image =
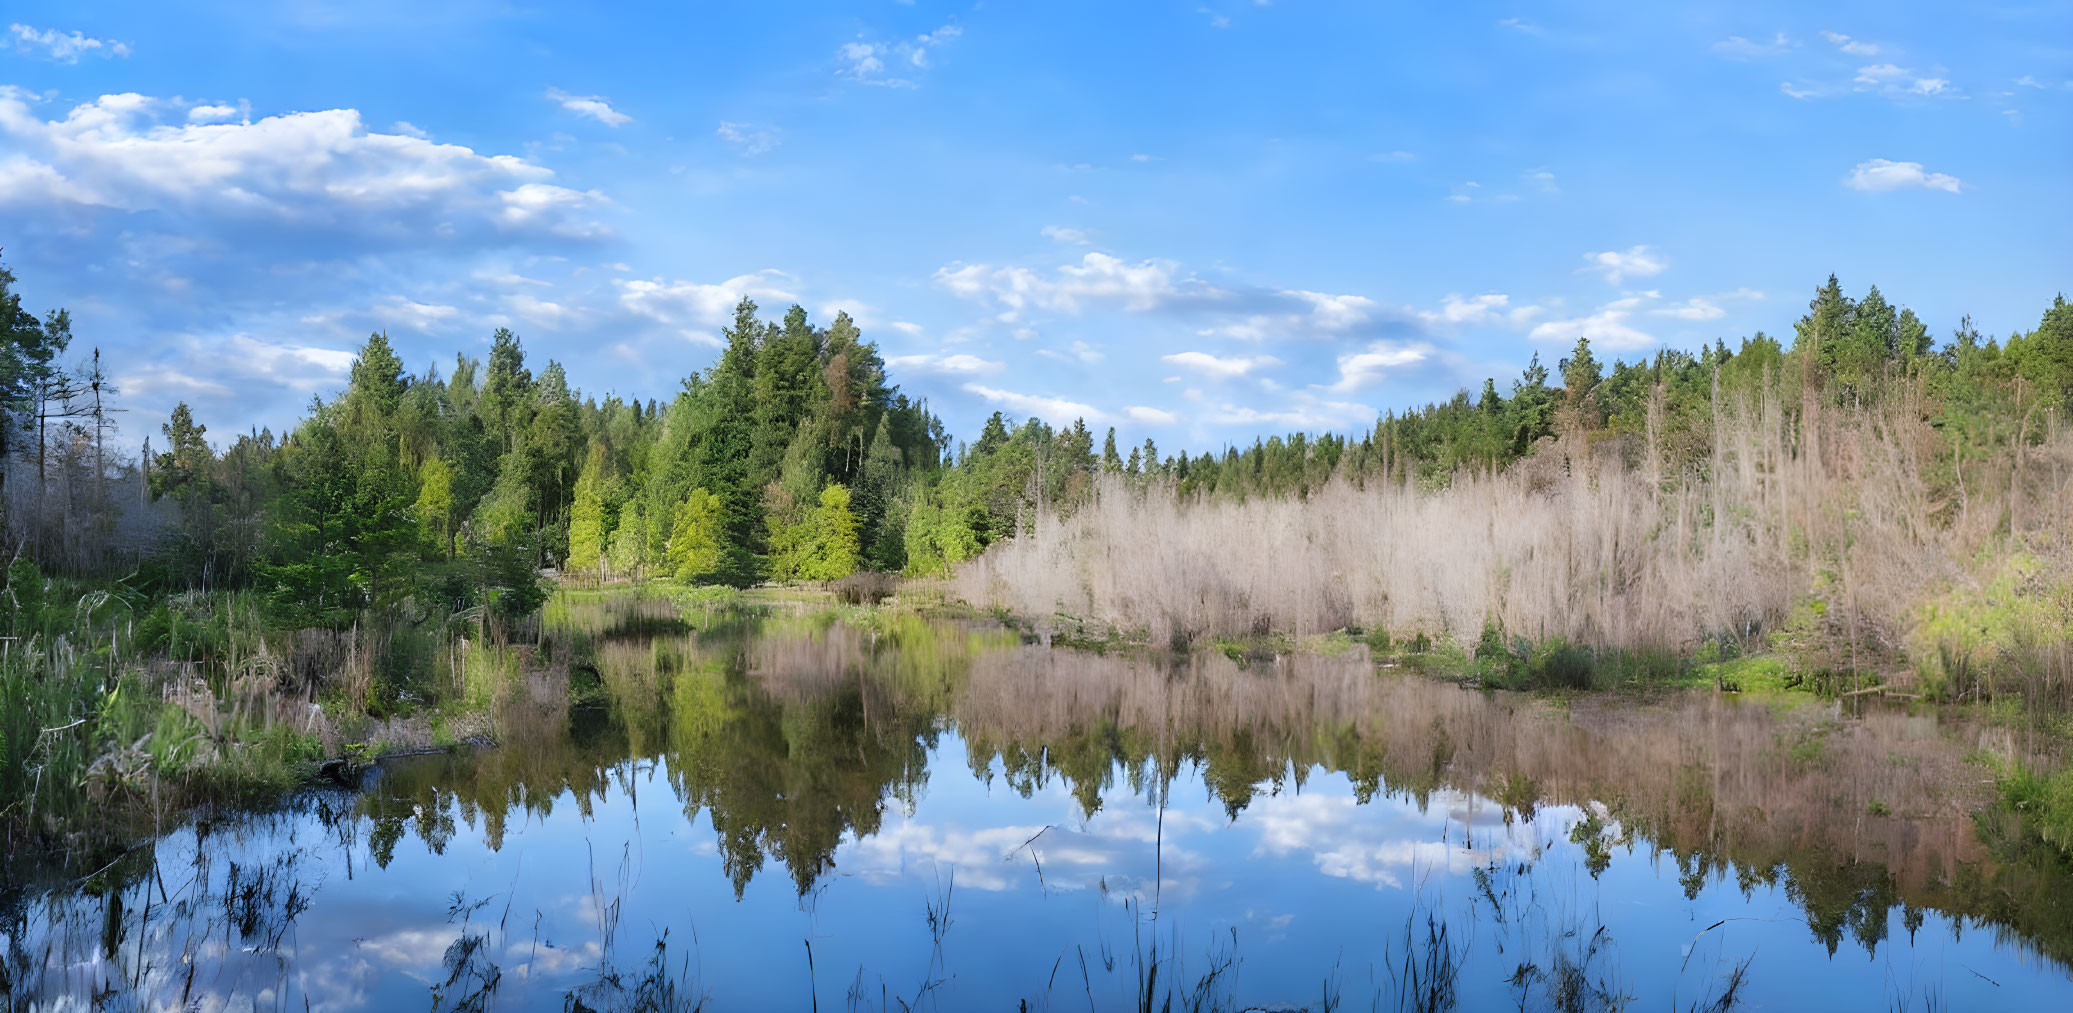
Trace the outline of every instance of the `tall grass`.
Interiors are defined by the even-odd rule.
[[[997,543],[955,575],[954,590],[969,602],[1041,620],[1112,625],[1183,647],[1213,636],[1318,632],[1354,625],[1473,644],[1487,626],[1538,642],[1559,638],[1593,648],[1686,650],[1727,636],[1751,645],[1776,632],[1813,667],[1872,671],[1898,662],[1916,610],[1936,592],[1973,583],[1979,562],[2024,547],[2051,573],[2065,574],[2073,557],[2073,439],[2056,427],[2038,427],[2024,452],[1960,471],[1962,491],[1937,469],[1950,465],[1916,391],[1902,384],[1881,403],[1843,410],[1788,412],[1773,395],[1723,403],[1710,428],[1709,450],[1679,469],[1652,457],[1657,441],[1563,437],[1499,474],[1464,472],[1439,491],[1337,478],[1305,499],[1183,500],[1170,487],[1101,476],[1087,504],[1066,518],[1039,513],[1017,537]]]

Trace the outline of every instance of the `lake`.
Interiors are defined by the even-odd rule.
[[[267,810],[198,815],[93,875],[14,899],[4,924],[6,985],[14,1005],[224,1009],[1119,1009],[1724,1008],[2046,1008],[2073,1004],[2073,919],[2062,862],[2011,859],[1953,799],[1952,785],[1986,775],[1956,761],[1976,734],[1903,712],[1846,713],[1832,704],[1780,709],[1707,693],[1642,702],[1489,694],[1375,665],[1363,647],[1275,657],[1073,652],[978,623],[865,613],[833,617],[692,615],[632,599],[586,604],[548,634],[574,671],[535,673],[504,699],[497,746],[381,761],[348,786],[305,789]]]

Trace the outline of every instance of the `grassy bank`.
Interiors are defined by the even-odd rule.
[[[503,637],[486,636],[474,617],[405,605],[338,630],[284,625],[261,598],[244,592],[166,594],[124,583],[45,576],[24,559],[9,567],[0,607],[6,638],[0,647],[0,844],[11,876],[38,867],[88,866],[143,833],[175,821],[191,808],[259,802],[320,774],[328,760],[353,765],[381,755],[481,739],[493,732],[495,708],[555,671],[554,660],[531,642],[533,623],[519,623]]]

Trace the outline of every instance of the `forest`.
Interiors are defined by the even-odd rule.
[[[2073,395],[2073,308],[2056,299],[2033,330],[1992,340],[1965,323],[1944,342],[1874,287],[1852,299],[1831,276],[1785,340],[1763,335],[1605,365],[1583,339],[1550,369],[1536,357],[1517,379],[1382,417],[1366,433],[1279,435],[1202,454],[1118,445],[1115,433],[993,415],[970,442],[954,441],[924,400],[895,386],[877,349],[844,313],[819,327],[796,305],[774,322],[743,298],[715,361],[665,399],[574,391],[559,362],[529,362],[519,335],[498,329],[487,354],[413,376],[380,332],[359,348],[346,387],[281,433],[210,434],[182,403],[133,457],[108,444],[122,396],[60,308],[39,316],[0,269],[0,400],[10,629],[0,729],[0,818],[15,852],[98,798],[135,795],[177,769],[193,792],[300,777],[313,762],[429,714],[435,726],[482,693],[483,672],[519,669],[553,582],[659,581],[681,587],[834,581],[864,570],[948,582],[955,596],[1045,628],[1190,647],[1218,638],[1347,630],[1446,644],[1523,671],[1551,645],[1712,657],[1773,651],[1804,671],[1878,677],[1911,667],[1921,690],[1950,699],[2019,695],[2043,714],[2069,710],[2069,440],[2063,414]]]

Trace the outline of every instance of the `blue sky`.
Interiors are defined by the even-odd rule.
[[[712,361],[719,326],[743,292],[775,316],[796,300],[823,322],[846,308],[880,346],[897,380],[968,437],[990,410],[1117,427],[1124,439],[1203,449],[1277,430],[1365,430],[1377,413],[1513,377],[1536,350],[1551,362],[1586,334],[1605,359],[1789,328],[1828,272],[1854,293],[1874,282],[1945,336],[1967,312],[1993,336],[2030,327],[2073,275],[2073,5],[1731,4],[1380,5],[1306,1],[579,4],[376,0],[169,4],[14,1],[0,18],[0,247],[35,308],[70,307],[80,351],[100,345],[124,385],[133,435],[185,399],[215,434],[291,422],[313,395],[330,396],[367,333],[385,329],[415,370],[484,351],[495,326],[517,330],[536,363],[558,358],[583,390],[668,398],[683,375]]]

